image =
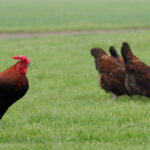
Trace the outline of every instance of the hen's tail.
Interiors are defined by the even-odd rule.
[[[91,55],[95,58],[95,62],[96,68],[99,72],[101,70],[101,66],[100,68],[101,64],[100,66],[101,62],[101,58],[105,55],[107,55],[104,50],[103,50],[99,48],[93,48],[91,51]]]
[[[122,45],[121,49],[121,53],[123,57],[125,63],[127,63],[132,59],[133,55],[130,47],[128,43],[124,42]]]
[[[94,48],[91,50],[91,54],[95,59],[100,58],[105,55],[107,55],[105,51],[99,48]]]
[[[111,55],[112,56],[118,58],[120,57],[115,48],[111,46],[109,49],[109,51]]]

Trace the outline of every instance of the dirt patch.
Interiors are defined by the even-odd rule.
[[[150,32],[150,29],[146,28],[138,29],[139,28],[135,29],[137,28],[133,29],[109,29],[93,30],[89,31],[85,30],[84,32],[84,30],[80,31],[72,31],[56,32],[45,32],[29,33],[0,33],[0,39],[7,39],[22,38],[40,37],[46,36],[61,35],[75,35],[86,34],[93,33],[97,33],[101,34],[99,33],[114,34],[128,32],[144,31],[146,30],[147,31],[149,30]]]

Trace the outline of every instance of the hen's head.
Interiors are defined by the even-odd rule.
[[[28,67],[30,62],[31,62],[28,58],[22,55],[16,55],[18,56],[13,56],[13,60],[14,59],[20,60],[17,62],[17,69],[21,74],[25,75],[27,70],[27,66]]]

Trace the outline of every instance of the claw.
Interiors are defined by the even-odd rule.
[[[112,92],[109,92],[112,96],[112,98],[115,100],[119,97]]]

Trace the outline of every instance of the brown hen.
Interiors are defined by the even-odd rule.
[[[130,47],[128,43],[123,43],[121,51],[122,55],[124,59],[125,66],[127,74],[126,77],[126,86],[128,89],[130,93],[130,94],[135,95],[145,96],[150,97],[150,67],[145,64],[134,55],[133,54]]]
[[[95,58],[96,69],[98,70],[99,74],[99,83],[102,88],[106,91],[112,94],[116,99],[116,97],[124,94],[128,94],[128,92],[125,86],[125,68],[123,63],[120,63],[120,59],[119,61],[117,58],[110,56],[107,55],[102,49],[98,48],[93,48],[91,51],[92,56]]]

